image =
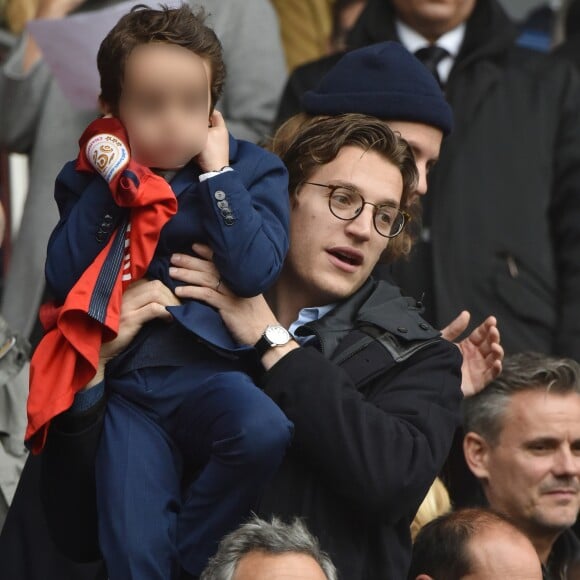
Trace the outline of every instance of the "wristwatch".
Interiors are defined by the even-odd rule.
[[[287,344],[292,338],[287,329],[280,325],[268,325],[265,330],[262,336],[254,346],[259,358],[260,358],[271,348]]]

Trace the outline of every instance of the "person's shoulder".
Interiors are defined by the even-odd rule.
[[[365,326],[365,332],[370,334],[384,346],[397,361],[405,361],[429,346],[430,354],[446,355],[461,365],[461,356],[456,346],[442,338],[440,331],[435,328],[421,316],[422,309],[415,300],[402,295],[399,288],[390,283],[384,281],[380,281],[375,284],[374,290],[358,310],[357,319],[358,324]]]

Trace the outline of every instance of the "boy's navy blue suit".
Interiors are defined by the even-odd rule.
[[[170,309],[176,323],[149,323],[126,351],[107,368],[106,386],[110,393],[102,439],[97,459],[97,483],[99,511],[99,536],[110,580],[173,578],[178,576],[177,560],[189,574],[199,575],[223,534],[239,525],[268,477],[275,471],[291,438],[292,425],[274,403],[255,386],[247,373],[253,370],[248,348],[236,345],[216,310],[199,302],[190,301]],[[224,282],[239,296],[255,296],[270,287],[281,270],[288,246],[289,204],[286,169],[277,157],[250,143],[230,138],[230,167],[234,169],[199,182],[200,169],[193,161],[178,171],[170,183],[178,201],[178,213],[164,226],[148,275],[174,289],[177,283],[168,276],[170,256],[175,252],[190,253],[193,241],[209,244],[214,252],[214,261]],[[56,180],[55,195],[61,218],[49,241],[46,268],[47,282],[56,299],[60,302],[108,241],[117,224],[125,218],[125,210],[114,203],[106,181],[98,175],[76,172],[73,161],[65,166]],[[186,487],[181,480],[183,462],[200,469],[197,478]],[[142,482],[152,478],[139,476],[154,470],[158,487],[143,489]]]

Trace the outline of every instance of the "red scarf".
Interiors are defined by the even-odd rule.
[[[123,290],[130,282],[140,279],[145,274],[154,254],[162,228],[177,210],[177,201],[169,184],[161,177],[129,159],[126,133],[118,119],[109,118],[96,120],[89,126],[79,141],[80,151],[76,166],[79,171],[98,172],[108,181],[115,203],[129,209],[129,221],[120,225],[106,246],[82,275],[68,295],[63,305],[57,307],[54,303],[43,304],[40,311],[40,320],[47,331],[32,357],[30,372],[30,391],[27,404],[28,424],[25,438],[33,453],[39,453],[44,446],[50,419],[71,407],[76,393],[84,387],[96,374],[101,344],[113,339],[118,332]]]

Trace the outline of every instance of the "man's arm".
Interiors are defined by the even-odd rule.
[[[312,348],[297,349],[281,359],[267,374],[262,385],[265,391],[282,409],[295,426],[293,448],[327,485],[363,511],[389,522],[395,522],[418,507],[418,500],[423,497],[443,465],[449,451],[455,430],[460,421],[459,408],[462,397],[460,386],[461,357],[457,348],[444,340],[422,350],[403,363],[398,363],[373,384],[371,397],[366,399],[343,369],[324,358],[322,354]]]

